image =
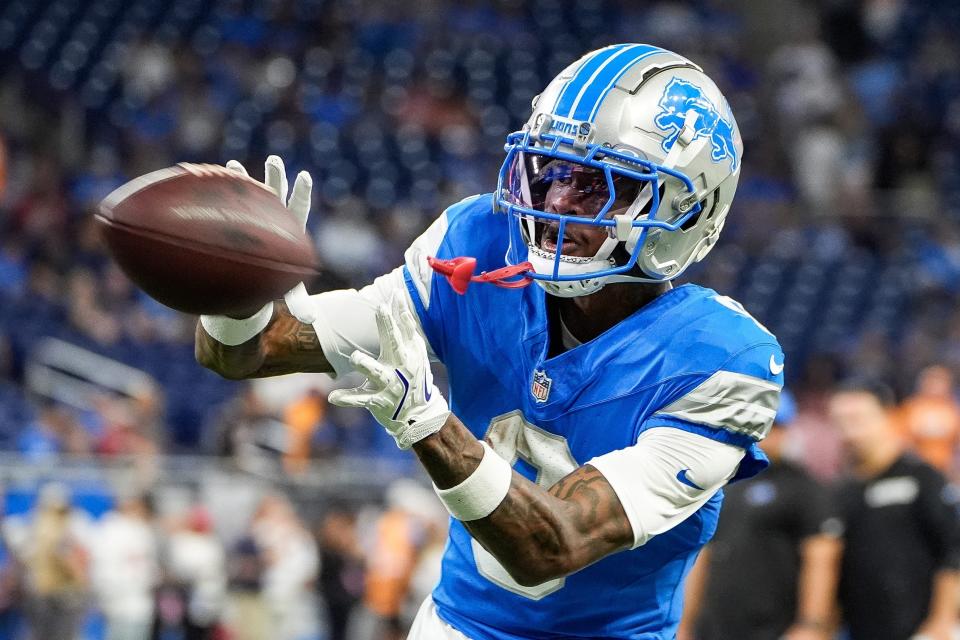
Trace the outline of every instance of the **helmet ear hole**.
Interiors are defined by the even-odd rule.
[[[710,220],[716,212],[717,206],[719,200],[718,193],[719,189],[715,189],[709,197],[712,197],[712,201],[709,207],[705,220]],[[700,204],[704,207],[706,207],[706,197],[703,203]]]
[[[710,220],[716,211],[717,205],[719,200],[717,190],[714,191],[700,201],[701,211],[697,214],[692,216],[681,225],[680,230],[687,231],[697,225],[701,218],[705,221]]]

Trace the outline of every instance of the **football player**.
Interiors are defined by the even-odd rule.
[[[783,379],[783,355],[777,339],[732,299],[692,284],[673,287],[671,281],[709,253],[723,228],[739,177],[743,143],[725,97],[696,64],[674,53],[643,44],[619,44],[591,52],[567,68],[533,101],[533,113],[521,131],[509,135],[496,191],[451,205],[407,251],[404,265],[362,289],[307,295],[302,286],[247,318],[201,317],[195,347],[199,362],[230,379],[298,372],[364,373],[363,387],[333,391],[331,403],[368,409],[399,444],[415,452],[453,518],[439,584],[415,618],[411,639],[634,638],[673,639],[681,612],[684,577],[715,529],[725,483],[753,476],[768,464],[757,443],[771,428]],[[292,214],[304,221],[309,207],[310,175],[299,174],[289,204]],[[287,200],[283,163],[271,156],[266,165],[266,182]],[[450,379],[449,403],[432,382],[430,358],[446,364]]]

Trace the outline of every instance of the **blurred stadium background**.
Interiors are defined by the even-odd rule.
[[[71,503],[71,554],[82,569],[66,583],[86,639],[102,638],[105,594],[159,574],[158,637],[178,638],[183,609],[220,624],[217,638],[325,639],[339,615],[405,616],[431,586],[446,523],[416,479],[416,467],[364,413],[327,407],[325,392],[340,381],[309,375],[247,384],[226,381],[194,364],[192,335],[195,319],[169,311],[137,292],[110,261],[92,226],[91,215],[102,196],[131,177],[181,161],[243,161],[257,177],[267,153],[280,154],[291,173],[308,168],[316,183],[310,227],[326,269],[311,290],[364,284],[399,263],[404,247],[449,203],[493,187],[505,135],[526,120],[531,100],[560,69],[589,49],[620,41],[648,42],[674,49],[703,65],[729,98],[745,137],[746,157],[735,206],[717,250],[689,278],[737,298],[779,337],[787,353],[787,378],[800,403],[789,451],[827,482],[842,472],[841,448],[823,416],[823,398],[837,380],[851,372],[882,377],[907,399],[924,367],[940,363],[950,375],[960,373],[960,10],[956,0],[708,0],[644,3],[621,0],[422,0],[406,3],[371,0],[3,0],[0,4],[0,472],[4,510],[0,564],[0,638],[20,638],[38,597],[22,550],[43,536],[44,514]],[[141,493],[150,494],[148,519],[164,543],[124,564],[104,548],[104,512],[138,513]],[[950,443],[945,468],[952,475],[957,451]],[[269,635],[253,631],[270,619]]]

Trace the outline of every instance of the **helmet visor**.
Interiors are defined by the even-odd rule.
[[[516,152],[505,174],[503,197],[510,203],[524,208],[513,211],[520,219],[526,242],[530,246],[548,251],[589,257],[614,231],[608,220],[627,210],[638,198],[647,182],[619,173],[611,164],[600,167],[528,152]]]
[[[521,152],[514,155],[513,164],[508,171],[507,186],[511,200],[518,204],[542,212],[594,219],[610,218],[614,213],[625,209],[636,200],[645,182],[616,173],[615,169],[603,169],[564,159],[559,159],[544,155]]]

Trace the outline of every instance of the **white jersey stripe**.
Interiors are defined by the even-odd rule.
[[[427,262],[427,257],[435,256],[446,234],[448,226],[447,213],[443,212],[411,245],[404,254],[405,263],[424,308],[429,308],[433,271]]]
[[[760,439],[765,436],[774,420],[779,403],[780,386],[772,382],[744,374],[726,371],[718,371],[690,392],[659,411],[655,415],[667,416],[722,429]]]

